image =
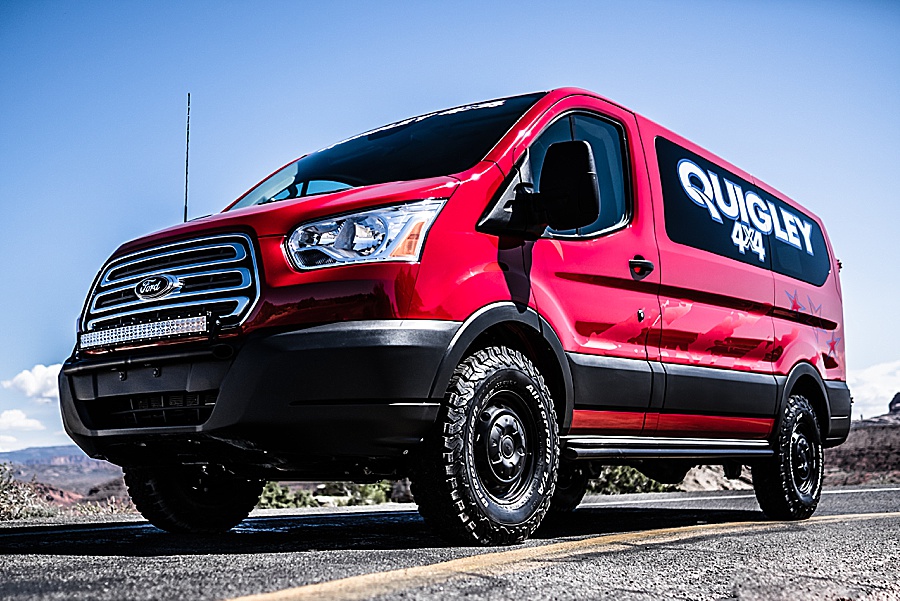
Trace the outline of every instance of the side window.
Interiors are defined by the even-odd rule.
[[[529,149],[529,161],[531,170],[532,180],[535,192],[540,192],[540,177],[544,160],[547,150],[551,144],[559,142],[572,140],[571,125],[569,117],[564,117],[554,123],[543,132],[532,144]]]
[[[621,129],[614,124],[600,118],[584,114],[575,114],[559,120],[546,129],[532,144],[529,150],[529,164],[535,191],[540,192],[540,175],[545,155],[549,146],[553,143],[572,140],[585,140],[591,145],[598,174],[601,202],[601,209],[599,217],[592,225],[574,230],[547,230],[550,234],[571,236],[576,235],[588,235],[605,230],[625,222],[628,217],[628,193],[624,172],[623,149],[624,137]]]
[[[773,224],[770,208],[753,184],[690,151],[661,137],[657,137],[655,142],[662,188],[666,234],[670,240],[765,269],[771,269],[771,235]]]
[[[830,262],[822,231],[817,223],[802,212],[773,197],[768,197],[761,193],[777,211],[772,214],[774,240],[772,244],[773,255],[772,260],[772,267],[775,272],[801,280],[817,286],[823,285],[830,272]],[[775,223],[779,224],[776,230]]]
[[[573,117],[574,140],[586,140],[591,145],[597,170],[600,191],[601,205],[599,219],[592,224],[577,231],[578,235],[587,235],[608,229],[625,222],[628,217],[627,193],[623,168],[623,136],[621,130],[612,123],[592,116],[578,114]]]
[[[666,233],[672,241],[710,252],[820,286],[828,279],[831,264],[823,234],[817,222],[803,212],[716,164],[662,137],[658,137],[655,142],[662,186]]]

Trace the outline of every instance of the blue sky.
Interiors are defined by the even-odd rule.
[[[900,290],[894,258],[900,212],[896,180],[900,158],[900,6],[895,2],[465,2],[443,3],[341,2],[54,2],[7,0],[0,2],[0,296],[0,449],[64,442],[48,369],[68,356],[74,341],[74,323],[95,272],[120,242],[180,221],[183,195],[185,96],[192,92],[190,215],[216,212],[278,166],[302,154],[373,127],[419,113],[498,96],[571,85],[598,91],[708,148],[801,202],[824,219],[837,253],[842,260],[848,359],[858,414],[880,414],[900,384],[900,322],[890,313]]]

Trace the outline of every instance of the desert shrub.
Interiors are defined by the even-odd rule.
[[[392,500],[393,495],[402,501],[407,500],[402,493],[409,490],[397,486],[398,482],[382,480],[374,483],[360,484],[347,481],[335,481],[319,484],[313,493],[303,490],[294,491],[276,482],[268,482],[261,495],[257,507],[266,509],[308,507],[316,507],[324,505],[353,506],[381,504]]]
[[[115,515],[132,514],[137,512],[136,508],[129,498],[121,499],[114,497],[110,497],[103,500],[95,501],[84,501],[74,504],[69,507],[65,508],[65,511],[77,515],[89,516],[92,515]]]
[[[31,517],[48,517],[56,514],[58,510],[41,499],[33,484],[20,482],[14,479],[11,465],[2,462],[0,466],[0,521],[13,520]]]
[[[304,507],[318,507],[320,504],[309,492],[304,490],[292,491],[276,482],[271,481],[266,483],[257,506],[262,509],[274,509]]]
[[[605,494],[609,495],[616,494],[655,492],[668,492],[676,490],[675,486],[662,484],[649,478],[631,466],[604,466],[599,476],[588,483],[588,492],[594,494]]]
[[[352,506],[379,504],[384,503],[390,500],[392,487],[392,483],[386,480],[382,480],[377,482],[369,484],[350,484],[350,498],[346,504]]]

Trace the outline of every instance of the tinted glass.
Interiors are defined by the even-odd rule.
[[[666,233],[672,241],[705,250],[762,268],[771,268],[778,272],[819,286],[824,283],[831,268],[823,235],[817,223],[801,212],[719,166],[663,138],[656,138],[656,144],[664,202]]]
[[[550,145],[559,142],[572,140],[571,125],[570,121],[568,117],[564,117],[551,125],[535,140],[529,148],[529,161],[531,168],[531,175],[534,186],[535,192],[540,192],[540,177],[545,156]]]
[[[591,145],[597,171],[601,202],[599,219],[593,224],[578,230],[578,234],[586,235],[608,229],[624,222],[627,217],[626,190],[624,174],[623,147],[624,138],[619,128],[610,122],[590,116],[578,114],[573,117],[575,140],[585,140]]]
[[[823,234],[817,223],[802,212],[779,201],[773,197],[760,193],[765,198],[773,200],[780,209],[778,225],[781,229],[774,232],[779,243],[773,245],[772,267],[774,271],[819,286],[823,285],[830,272],[830,263]]]
[[[334,191],[338,186],[353,187],[395,181],[407,181],[457,173],[471,168],[483,158],[512,126],[544,93],[537,93],[463,106],[412,118],[367,132],[306,156],[278,172],[245,195],[232,209],[312,194],[305,191],[310,182],[328,182],[328,191]],[[323,189],[318,183],[309,189]]]
[[[549,233],[559,235],[587,235],[608,229],[625,221],[627,217],[627,194],[623,169],[623,145],[624,139],[620,129],[613,124],[600,118],[582,114],[575,114],[560,119],[547,128],[532,144],[529,150],[529,159],[535,190],[540,192],[540,175],[545,155],[551,144],[574,139],[587,141],[591,146],[597,170],[601,202],[600,216],[592,225],[576,230],[558,230],[548,229]]]

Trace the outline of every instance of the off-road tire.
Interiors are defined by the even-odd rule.
[[[824,456],[818,420],[810,402],[803,395],[791,395],[787,402],[776,442],[776,455],[771,459],[756,463],[751,466],[753,484],[758,503],[765,514],[770,518],[778,520],[800,520],[808,518],[814,513],[821,495],[824,472]]]
[[[549,507],[554,488],[559,458],[558,430],[551,395],[540,373],[523,354],[505,347],[489,347],[468,357],[455,369],[442,404],[435,427],[425,439],[419,463],[412,482],[412,491],[424,520],[440,535],[451,542],[470,545],[498,545],[519,543],[529,537],[539,526]]]
[[[221,472],[202,471],[200,467],[168,467],[162,468],[126,467],[124,471],[127,488],[134,505],[145,518],[156,527],[172,533],[212,534],[226,532],[246,518],[257,503],[264,485],[263,481],[243,479]]]
[[[552,498],[549,510],[550,514],[563,514],[571,512],[579,505],[585,495],[590,478],[587,468],[582,466],[561,464],[558,473],[554,494]]]

